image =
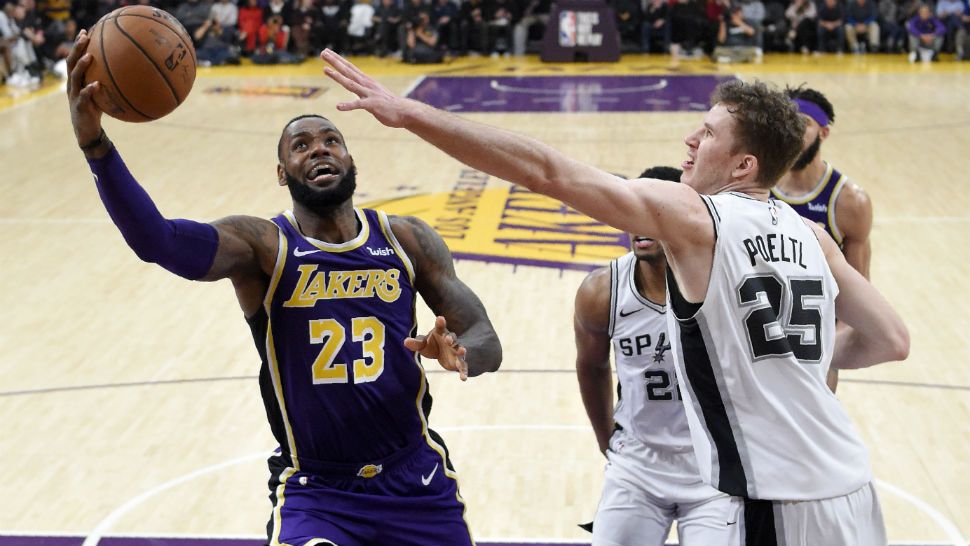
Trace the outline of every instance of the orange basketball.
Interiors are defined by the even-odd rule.
[[[87,51],[92,54],[92,61],[86,72],[86,83],[97,81],[104,87],[106,98],[96,98],[97,105],[107,114],[120,120],[132,122],[152,121],[168,114],[184,101],[191,89],[196,75],[196,55],[190,36],[176,18],[164,11],[152,7],[139,5],[119,8],[104,16],[91,30]]]

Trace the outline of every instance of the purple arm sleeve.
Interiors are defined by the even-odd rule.
[[[193,281],[202,277],[210,270],[215,257],[219,239],[217,230],[212,225],[181,219],[169,220],[163,217],[149,196],[132,176],[117,151],[114,147],[105,157],[88,161],[102,201],[111,218],[122,234],[127,243],[141,260],[157,264],[178,275]]]

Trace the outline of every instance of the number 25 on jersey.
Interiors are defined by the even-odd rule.
[[[323,345],[312,366],[313,384],[349,383],[350,375],[347,363],[334,362],[340,350],[346,341],[346,328],[335,319],[319,319],[309,321],[309,343]],[[384,367],[385,326],[377,317],[354,317],[351,322],[352,342],[362,344],[362,358],[353,360],[353,383],[358,384],[375,381],[382,374]]]

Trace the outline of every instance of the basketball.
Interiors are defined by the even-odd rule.
[[[100,81],[105,93],[101,96],[96,95],[96,103],[105,113],[119,120],[131,122],[147,122],[166,116],[185,100],[193,85],[196,73],[196,55],[190,36],[176,18],[161,9],[139,5],[119,8],[104,16],[90,31],[90,40],[87,51],[92,55],[92,61],[86,72],[86,82]]]

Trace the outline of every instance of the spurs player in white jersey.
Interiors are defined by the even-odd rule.
[[[577,291],[574,323],[577,353],[576,367],[582,398],[601,452],[608,458],[602,494],[592,529],[592,546],[662,546],[675,519],[677,523],[680,545],[739,545],[739,500],[719,491],[702,481],[694,454],[667,334],[665,260],[660,242],[631,234],[631,252],[590,273]],[[654,167],[641,173],[641,177],[678,181],[682,171],[668,167]],[[613,383],[609,359],[612,345],[619,385],[617,406],[613,407]]]
[[[623,231],[661,240],[668,263],[669,323],[678,333],[672,344],[693,444],[703,478],[717,489],[746,500],[740,524],[746,545],[875,546],[887,543],[880,510],[870,479],[868,455],[846,415],[824,381],[827,368],[860,368],[908,357],[909,333],[896,311],[861,274],[850,266],[830,236],[783,204],[769,201],[769,191],[801,151],[805,122],[786,95],[760,82],[729,81],[718,85],[702,124],[684,139],[688,154],[680,184],[650,179],[626,180],[569,157],[532,138],[479,123],[395,95],[329,49],[323,53],[327,75],[358,97],[337,105],[340,111],[363,109],[387,126],[404,128],[471,167],[561,201],[587,215]],[[847,325],[835,334],[833,313]]]

